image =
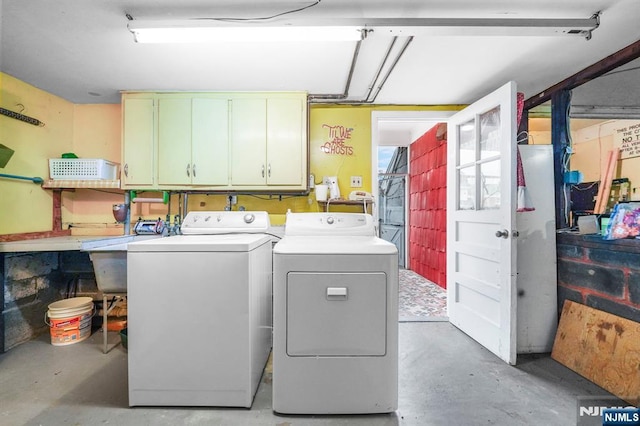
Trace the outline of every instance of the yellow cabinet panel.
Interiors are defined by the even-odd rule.
[[[134,189],[233,191],[297,191],[307,189],[308,150],[306,93],[298,92],[274,93],[267,92],[237,93],[208,92],[196,93],[179,92],[171,93],[126,92],[123,97],[123,188]]]
[[[303,115],[303,98],[275,98],[267,100],[267,185],[306,185],[306,126],[302,127],[306,119]]]
[[[128,188],[154,186],[154,148],[155,144],[154,125],[154,98],[123,98],[123,143],[122,188]]]
[[[194,98],[192,102],[192,183],[196,185],[229,185],[229,135],[228,102],[226,98],[217,99],[211,98]]]
[[[247,98],[237,99],[233,98],[231,102],[231,186],[265,186],[267,170],[266,163],[266,98]]]
[[[158,98],[158,185],[190,185],[192,173],[191,156],[191,99],[187,98]]]

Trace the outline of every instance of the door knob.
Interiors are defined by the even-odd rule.
[[[497,232],[496,230],[495,236],[499,238],[503,238],[507,239],[509,236],[509,231],[505,230],[498,230]]]

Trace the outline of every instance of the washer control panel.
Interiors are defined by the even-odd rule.
[[[182,233],[188,235],[222,234],[233,233],[266,233],[270,226],[270,220],[267,212],[263,211],[248,212],[246,211],[194,211],[188,213],[185,217],[182,223],[181,228]]]

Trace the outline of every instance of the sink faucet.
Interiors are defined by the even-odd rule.
[[[180,215],[175,215],[174,218],[174,222],[172,226],[171,227],[169,234],[172,235],[179,235],[181,234],[180,223]]]

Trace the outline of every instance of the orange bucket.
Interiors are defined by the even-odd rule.
[[[47,316],[50,322],[44,321],[50,326],[51,344],[55,346],[61,346],[76,343],[84,340],[90,336],[91,332],[91,323],[94,312],[93,301],[92,297],[76,297],[55,302],[49,305]]]

